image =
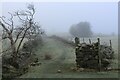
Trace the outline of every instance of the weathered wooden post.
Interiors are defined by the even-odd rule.
[[[89,42],[91,45],[91,40],[89,38]]]
[[[112,43],[110,39],[110,46],[112,50]]]
[[[101,71],[101,60],[100,47],[100,38],[98,38],[98,61],[99,71]]]
[[[75,46],[77,46],[80,42],[78,37],[75,37]]]

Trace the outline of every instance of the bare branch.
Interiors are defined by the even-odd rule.
[[[16,43],[20,35],[24,29],[23,29],[19,32],[18,33],[14,42],[15,43]]]
[[[8,13],[12,16],[11,17],[9,21],[11,22],[11,27],[12,27],[10,31],[11,31],[12,34],[14,27],[13,16],[14,15],[9,12]]]
[[[2,22],[0,20],[0,24],[7,33],[8,34],[10,34],[10,32]]]
[[[32,12],[31,17],[32,18],[33,18],[35,13],[35,8],[33,4],[29,4],[28,7],[28,9],[32,11],[31,14]]]
[[[26,21],[26,20],[21,18],[20,16],[24,16],[21,14],[17,11],[18,12],[15,12],[17,17],[22,21]]]
[[[9,26],[12,26],[10,24],[6,22],[3,18],[6,18],[3,16],[1,17],[0,18],[3,22]]]
[[[17,49],[17,54],[18,52],[20,47],[22,42],[23,42],[24,39],[28,30],[32,27],[33,21],[32,23],[32,19],[30,19],[28,24],[30,25],[26,26],[25,30],[23,34],[22,38],[19,43]]]
[[[28,14],[31,15],[33,14],[29,11],[24,11]]]

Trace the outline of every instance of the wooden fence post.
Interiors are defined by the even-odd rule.
[[[112,49],[112,44],[110,39],[110,46]]]
[[[91,45],[91,40],[89,38],[89,42]]]
[[[99,67],[99,71],[101,71],[101,60],[100,47],[100,38],[98,38],[98,59],[99,57],[98,63]]]
[[[75,45],[77,46],[80,42],[79,43],[79,38],[77,37],[75,37]]]

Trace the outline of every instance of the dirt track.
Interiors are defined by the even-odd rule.
[[[26,78],[26,74],[28,76],[35,74],[37,74],[34,76],[39,77],[57,77],[57,70],[61,70],[61,72],[64,66],[63,64],[64,64],[68,61],[71,56],[70,54],[69,56],[69,51],[70,53],[71,49],[68,45],[67,47],[64,43],[62,43],[59,41],[52,39],[47,39],[45,42],[45,44],[42,49],[42,50],[37,49],[39,50],[35,53],[38,54],[39,58],[39,61],[43,64],[39,66],[31,67],[30,71],[29,69],[29,72],[22,76],[23,77],[25,76]],[[52,55],[52,59],[50,60],[44,60],[44,53],[50,53],[48,54]],[[73,65],[74,61],[74,57],[72,60],[73,63],[70,65]],[[74,50],[73,52],[73,57],[74,55]],[[52,76],[47,76],[49,75],[54,75]],[[58,74],[59,76],[60,78],[60,74]]]

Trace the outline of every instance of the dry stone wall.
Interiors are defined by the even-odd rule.
[[[91,42],[90,38],[89,41],[90,43],[88,44],[84,42],[85,43],[80,43],[79,38],[76,37],[75,40],[76,47],[75,51],[76,57],[76,63],[77,67],[82,68],[80,67],[85,68],[87,68],[101,70],[107,69],[107,67],[109,67],[111,63],[111,59],[113,59],[114,51],[113,52],[111,41],[110,42],[110,46],[102,45],[100,45],[100,40],[98,37],[98,42],[94,43],[91,44]]]

